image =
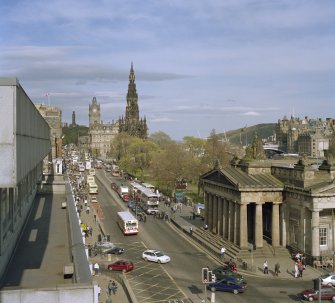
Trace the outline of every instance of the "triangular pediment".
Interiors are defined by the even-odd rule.
[[[315,185],[310,188],[311,191],[313,195],[318,194],[334,194],[335,196],[335,184],[333,183],[322,183]]]
[[[231,180],[225,175],[223,171],[219,170],[214,170],[203,176],[203,179],[212,181],[220,183],[222,185],[224,185],[230,187],[237,187],[237,183],[236,185],[233,180]]]

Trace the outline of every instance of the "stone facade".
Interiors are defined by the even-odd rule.
[[[206,211],[205,221],[211,231],[242,249],[246,249],[252,245],[256,250],[261,249],[266,241],[274,248],[279,247],[290,248],[304,253],[311,258],[317,258],[325,254],[332,255],[334,250],[335,242],[334,226],[335,222],[334,214],[335,204],[335,166],[326,161],[319,168],[309,164],[305,157],[294,165],[280,165],[274,161],[257,160],[252,162],[241,161],[229,167],[223,169],[218,166],[200,177],[200,184],[205,196],[205,205]]]
[[[105,159],[107,158],[111,148],[111,143],[114,138],[119,131],[119,127],[117,122],[112,121],[112,123],[103,123],[103,121],[100,121],[100,103],[99,105],[95,96],[89,106],[89,139],[91,152],[95,157],[99,157]]]
[[[319,119],[311,119],[307,117],[303,119],[292,117],[288,120],[285,116],[282,120],[278,120],[276,127],[276,133],[277,141],[279,145],[279,149],[287,153],[296,153],[302,156],[305,154],[312,157],[323,157],[324,153],[329,147],[329,141],[334,132],[335,120],[330,118],[325,120]]]

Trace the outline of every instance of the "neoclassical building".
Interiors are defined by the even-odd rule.
[[[213,169],[200,177],[200,185],[205,195],[205,219],[210,231],[221,236],[225,240],[242,250],[247,250],[252,246],[255,251],[262,250],[264,245],[271,245],[273,249],[286,248],[305,253],[307,257],[314,259],[324,255],[333,255],[335,244],[335,212],[335,166],[332,160],[325,161],[320,167],[310,164],[306,158],[302,158],[296,164],[289,164],[277,161],[259,160],[249,161],[237,160],[228,167],[222,169],[218,163]]]

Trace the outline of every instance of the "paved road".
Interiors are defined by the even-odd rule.
[[[124,203],[119,200],[116,194],[112,194],[106,191],[101,190],[99,194],[101,204],[106,218],[104,222],[105,229],[111,234],[113,241],[126,245],[133,245],[132,252],[125,256],[130,257],[135,263],[139,270],[132,273],[126,274],[135,293],[141,302],[162,302],[171,297],[171,294],[167,294],[162,291],[162,283],[167,288],[176,286],[179,291],[187,297],[191,298],[193,302],[200,302],[205,296],[205,291],[204,286],[201,282],[201,268],[208,266],[213,267],[218,264],[218,260],[209,255],[206,251],[201,250],[188,236],[182,233],[172,224],[149,216],[146,223],[140,222],[141,231],[139,235],[134,237],[124,237],[118,229],[112,215],[121,207],[126,207]],[[248,289],[246,293],[241,295],[235,295],[227,293],[216,293],[216,302],[292,302],[299,301],[297,295],[301,290],[312,287],[311,279],[291,280],[279,278],[274,281],[270,276],[265,279],[259,275],[249,275],[245,274],[248,284]],[[172,257],[172,263],[163,265],[158,274],[156,271],[158,264],[149,264],[151,269],[143,270],[146,266],[141,260],[139,256],[144,247],[156,248],[161,249]],[[210,302],[210,292],[206,291],[208,302]],[[161,276],[165,270],[167,273],[167,278]],[[166,282],[172,283],[167,287]],[[190,217],[184,214],[185,219]],[[175,298],[179,299],[179,293]],[[153,301],[149,301],[149,296]],[[159,288],[154,288],[158,285]]]

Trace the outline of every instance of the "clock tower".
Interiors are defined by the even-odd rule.
[[[95,124],[99,124],[100,122],[100,106],[97,102],[96,97],[93,97],[92,103],[89,106],[89,127],[93,126]]]

